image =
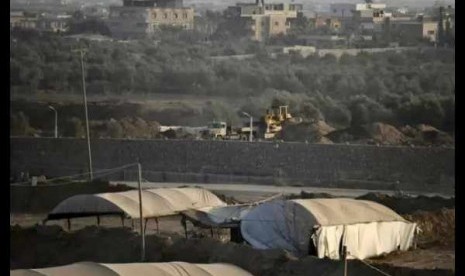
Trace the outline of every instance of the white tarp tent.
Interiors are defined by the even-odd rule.
[[[333,259],[340,259],[342,246],[346,246],[349,257],[362,259],[397,250],[406,250],[412,245],[416,224],[407,221],[392,210],[380,204],[369,201],[341,198],[334,199],[307,199],[269,202],[261,205],[250,211],[241,221],[241,231],[244,238],[253,246],[260,249],[281,248],[299,255],[307,255],[312,245],[316,250],[316,254],[321,258],[327,257]]]
[[[140,217],[139,212],[139,198],[137,189],[125,192],[78,195],[68,198],[57,205],[48,215],[48,219],[54,219],[102,215],[119,214],[134,219]],[[148,189],[142,191],[142,209],[144,218],[149,218],[173,215],[185,210],[219,206],[226,206],[227,204],[221,200],[215,195],[208,190],[197,188],[160,188],[158,189]]]
[[[160,276],[248,276],[253,275],[236,266],[228,264],[194,264],[182,262],[158,263],[138,263],[116,264],[109,264],[86,262],[82,262],[64,266],[36,269],[14,270],[10,271],[10,276],[59,276],[63,275],[70,276],[78,276],[82,275],[93,276],[131,276],[135,275]]]

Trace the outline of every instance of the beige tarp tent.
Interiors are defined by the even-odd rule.
[[[119,264],[109,264],[85,262],[62,266],[39,269],[17,270],[10,271],[10,276],[60,276],[64,275],[69,276],[79,276],[83,275],[90,276],[131,276],[135,275],[158,276],[246,276],[253,275],[236,266],[228,264],[193,264],[182,262],[158,263],[141,263]]]
[[[308,199],[281,201],[276,201],[263,204],[250,211],[241,221],[241,231],[244,238],[253,246],[260,249],[277,248],[282,248],[300,255],[308,254],[312,247],[316,250],[316,254],[321,258],[327,257],[333,259],[340,259],[342,246],[346,246],[351,258],[357,258],[362,259],[397,250],[406,250],[412,245],[416,224],[407,221],[392,210],[380,204],[369,201],[341,198],[336,199]]]
[[[48,215],[48,219],[55,219],[75,217],[93,216],[98,215],[123,214],[131,219],[139,218],[139,198],[137,189],[125,192],[93,194],[87,195],[78,195],[68,198],[57,205]],[[208,190],[197,188],[161,188],[159,189],[148,189],[142,191],[143,218],[148,218],[174,215],[182,211],[190,209],[196,209],[208,207],[224,206],[228,205]]]

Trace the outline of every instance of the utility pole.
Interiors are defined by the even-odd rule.
[[[139,205],[140,224],[141,242],[141,261],[143,262],[145,259],[145,231],[143,215],[142,204],[142,195],[141,184],[142,180],[141,165],[140,163],[137,163],[138,169],[138,185]]]
[[[93,179],[92,161],[91,152],[90,138],[89,127],[88,114],[87,101],[86,92],[85,75],[84,62],[83,58],[84,58],[85,49],[81,48],[73,51],[74,52],[79,52],[80,54],[82,81],[83,98],[85,114],[86,132],[87,143],[88,151],[88,161],[89,181],[91,182]]]

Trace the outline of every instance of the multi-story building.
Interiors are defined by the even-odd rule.
[[[53,14],[33,12],[17,11],[10,11],[10,29],[14,29],[16,28],[23,29],[27,29],[46,32],[51,32],[60,33],[67,32],[69,28],[69,21],[72,17],[70,15],[62,14]]]
[[[231,20],[240,22],[246,28],[248,32],[254,40],[261,41],[268,39],[268,38],[282,34],[286,34],[291,27],[291,22],[297,18],[298,15],[304,7],[300,4],[276,3],[266,4],[262,1],[257,0],[255,4],[251,3],[239,3],[232,7],[227,8],[226,16]]]
[[[378,3],[361,3],[357,4],[345,3],[336,3],[334,4],[330,4],[330,14],[331,18],[339,19],[341,23],[341,29],[345,29],[358,30],[364,33],[376,31],[376,29],[381,29],[381,25],[384,21],[384,18],[390,14],[385,13],[386,4]]]
[[[153,34],[162,26],[168,26],[179,27],[185,29],[194,29],[194,9],[183,7],[183,0],[123,0],[123,6],[114,6],[110,7],[110,14],[107,23],[113,37],[122,39],[147,37]]]

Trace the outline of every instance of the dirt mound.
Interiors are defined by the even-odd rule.
[[[287,141],[296,141],[314,143],[330,144],[333,142],[324,136],[336,129],[330,126],[325,122],[321,120],[315,122],[306,122],[298,124],[287,124],[283,126],[283,130],[278,136],[278,138]]]
[[[419,247],[425,248],[437,245],[440,246],[445,246],[455,248],[455,209],[443,209],[432,212],[419,211],[405,216],[406,219],[417,223],[421,230],[419,237]]]
[[[404,143],[406,139],[405,138],[402,132],[396,129],[394,126],[382,123],[375,123],[364,126],[366,130],[369,135],[370,139],[372,139],[377,143],[385,145],[398,145]]]
[[[336,197],[332,195],[327,193],[310,193],[303,191],[302,190],[300,194],[294,194],[288,195],[284,198],[289,199],[306,199],[323,198],[332,198]]]
[[[425,146],[438,145],[447,145],[452,146],[456,143],[453,137],[447,133],[439,130],[433,126],[421,124],[414,127],[408,125],[400,129],[401,132],[408,137],[407,143],[409,144]]]
[[[448,199],[437,196],[432,197],[422,196],[412,197],[404,196],[406,197],[393,196],[377,193],[369,193],[364,195],[356,198],[359,199],[368,200],[380,203],[392,209],[400,214],[411,214],[419,210],[424,211],[435,211],[440,210],[443,208],[455,208],[455,198]]]
[[[358,126],[353,126],[349,128],[335,131],[329,133],[325,136],[333,141],[339,143],[346,143],[344,142],[363,144],[371,144],[392,145],[396,145],[403,144],[406,139],[403,133],[396,129],[394,126],[378,122],[376,123]]]

